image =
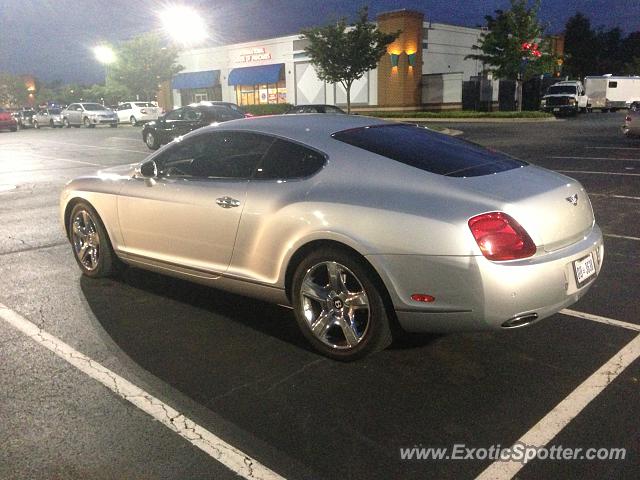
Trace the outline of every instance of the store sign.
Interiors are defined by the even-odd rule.
[[[272,58],[270,52],[266,51],[266,49],[262,47],[256,47],[258,48],[253,48],[249,50],[244,51],[240,53],[240,62],[253,62],[257,61],[268,60]]]

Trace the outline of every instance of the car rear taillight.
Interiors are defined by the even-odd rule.
[[[626,116],[625,119],[626,122],[630,122],[632,121],[632,117],[630,116]]]
[[[475,239],[483,254],[487,259],[497,261],[511,260],[529,257],[535,254],[536,246],[531,238],[519,223],[506,213],[500,212],[492,212],[479,215],[470,219],[468,225]]]

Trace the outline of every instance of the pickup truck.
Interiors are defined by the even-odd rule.
[[[550,86],[541,101],[541,110],[552,113],[557,116],[564,114],[568,114],[575,115],[580,112],[587,112],[588,98],[581,82],[577,81],[563,81]]]

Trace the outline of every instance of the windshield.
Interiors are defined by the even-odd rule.
[[[87,104],[83,104],[85,110],[90,111],[97,111],[106,110],[108,109],[99,104],[91,103]]]
[[[567,85],[559,85],[555,86],[551,86],[546,93],[552,95],[557,94],[576,94],[576,88],[575,86]]]

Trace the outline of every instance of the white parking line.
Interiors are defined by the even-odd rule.
[[[639,334],[593,374],[574,390],[515,443],[541,447],[546,445],[573,419],[632,363],[640,357],[640,336]],[[522,463],[514,461],[496,461],[483,471],[475,480],[501,480],[511,479],[524,467]]]
[[[604,234],[604,236],[609,237],[623,239],[635,241],[640,241],[640,238],[636,237],[620,235],[612,234]]]
[[[592,174],[607,175],[628,176],[640,176],[640,174],[625,173],[607,172],[592,171],[570,170],[557,170],[557,172],[562,173],[571,173]]]
[[[555,159],[569,159],[592,160],[600,160],[623,161],[631,161],[636,162],[640,161],[640,158],[622,158],[600,157],[596,157],[574,156],[550,156],[546,158]]]
[[[28,156],[30,156],[51,160],[53,160],[65,162],[88,165],[93,166],[102,166],[101,164],[97,163],[83,161],[71,159],[56,157],[47,156],[33,153],[29,153]]]
[[[630,323],[592,314],[576,311],[569,309],[563,309],[558,313],[565,315],[589,320],[613,326],[616,326],[640,332],[640,324],[636,324]]]
[[[148,151],[141,151],[121,148],[117,147],[99,146],[94,145],[78,144],[66,142],[60,142],[48,140],[40,140],[47,143],[59,144],[62,145],[81,147],[86,148],[100,149],[121,151],[126,152],[137,153],[147,155],[152,152]],[[142,140],[139,142],[142,143]]]
[[[0,318],[84,373],[143,411],[240,476],[247,479],[284,480],[283,478],[254,459],[221,439],[173,408],[92,359],[77,351],[56,337],[52,336],[4,305],[0,304]]]
[[[600,196],[612,198],[627,199],[636,200],[640,200],[640,197],[620,195],[602,194],[598,193],[589,193],[589,197]]]
[[[616,150],[640,150],[640,147],[618,147],[598,146],[587,146],[586,149],[600,149],[607,150],[605,149]]]

